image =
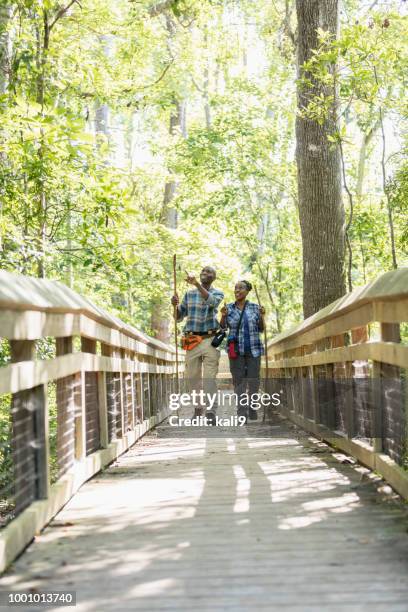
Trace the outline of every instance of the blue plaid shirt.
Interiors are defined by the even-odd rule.
[[[211,287],[208,291],[210,295],[205,301],[197,288],[192,289],[185,294],[179,308],[180,320],[187,316],[187,320],[183,331],[191,331],[203,333],[218,328],[219,324],[217,320],[217,309],[224,297],[224,293],[219,290]]]
[[[259,337],[259,325],[261,318],[259,305],[248,301],[245,310],[238,333],[238,350],[239,354],[245,354],[245,346],[248,342],[248,333],[249,335],[249,342],[250,352],[253,357],[258,357],[264,354],[264,348]],[[229,329],[228,341],[236,338],[237,329],[242,310],[237,307],[235,302],[227,305],[227,314],[226,323]],[[245,343],[245,336],[247,336],[247,343]]]

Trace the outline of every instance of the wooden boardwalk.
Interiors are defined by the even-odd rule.
[[[226,438],[170,438],[165,424],[143,439],[105,471],[86,483],[4,576],[0,582],[1,589],[77,590],[77,612],[120,610],[215,610],[244,611],[255,610],[408,612],[408,532],[407,507],[384,487],[364,469],[276,417],[274,424],[260,431],[261,423],[247,426],[248,437]]]

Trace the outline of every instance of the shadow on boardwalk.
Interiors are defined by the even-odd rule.
[[[379,492],[362,467],[340,462],[343,458],[277,417],[265,437],[250,437],[259,426],[248,425],[248,438],[166,438],[166,426],[145,438],[108,469],[86,484],[20,558],[1,580],[1,589],[77,590],[77,611],[134,610],[300,610],[406,612],[408,595],[408,542],[406,505],[394,496]]]

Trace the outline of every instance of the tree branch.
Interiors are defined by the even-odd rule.
[[[175,0],[163,0],[150,7],[148,11],[150,17],[154,17],[158,16],[163,13],[166,9],[170,8],[175,2]]]
[[[294,50],[296,47],[297,42],[296,40],[296,36],[292,29],[291,24],[291,15],[294,7],[293,2],[290,7],[290,0],[285,0],[285,16],[283,22],[283,27],[284,31],[292,43]]]
[[[80,6],[79,0],[70,0],[70,1],[65,7],[61,7],[57,12],[54,18],[50,24],[49,25],[49,33],[55,25],[67,12],[74,4],[78,4]]]
[[[346,243],[348,251],[348,269],[347,273],[348,287],[349,292],[353,291],[352,280],[352,273],[353,255],[351,243],[349,233],[353,220],[354,207],[354,203],[352,194],[348,186],[345,167],[345,163],[343,151],[342,142],[340,138],[339,147],[342,171],[343,183],[344,188],[348,196],[350,209],[349,210],[349,218],[346,224],[345,229],[345,233]]]
[[[168,63],[159,77],[153,82],[149,84],[135,89],[134,91],[141,91],[153,87],[159,83],[165,76],[167,72],[171,66],[174,62],[175,58],[171,58],[173,59]],[[131,93],[131,89],[127,89],[122,91],[122,93],[127,94]],[[132,102],[130,101],[127,105],[127,107],[131,107],[132,106]]]
[[[202,94],[204,94],[204,90],[200,87],[194,78],[192,74],[190,74],[190,78],[191,78],[193,84],[198,91]]]
[[[138,88],[138,90],[141,90],[149,88],[154,86],[158,84],[164,77],[171,66],[174,62],[175,58],[173,57],[169,63],[167,64],[162,73],[156,80],[148,85]]]
[[[389,193],[387,186],[386,167],[386,139],[384,125],[384,117],[382,104],[380,99],[378,112],[381,131],[382,149],[381,161],[382,177],[383,189],[385,197],[388,216],[388,221],[390,236],[391,255],[393,268],[397,270],[398,266],[395,242],[395,236],[392,206]],[[373,68],[375,80],[378,87],[379,87],[378,75],[374,64]]]

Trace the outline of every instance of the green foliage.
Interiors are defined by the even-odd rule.
[[[301,317],[301,244],[297,213],[294,144],[295,93],[294,8],[281,0],[275,2],[174,0],[166,10],[151,11],[162,3],[97,0],[74,2],[67,12],[57,0],[2,2],[13,9],[0,16],[0,266],[10,270],[58,279],[150,333],[152,309],[171,294],[171,255],[176,251],[180,262],[179,291],[183,290],[184,269],[196,270],[205,263],[212,263],[219,271],[218,281],[231,299],[234,280],[244,274],[257,284],[267,309],[269,332],[273,334]],[[387,127],[402,131],[406,113],[405,75],[407,66],[406,17],[388,3],[363,16],[359,3],[348,0],[340,38],[336,43],[321,29],[319,45],[306,68],[306,77],[321,83],[320,94],[310,101],[307,116],[323,122],[332,101],[324,87],[335,83],[339,92],[339,131],[331,136],[333,143],[343,143],[347,184],[355,196],[352,222],[348,232],[353,248],[353,282],[362,283],[390,266],[387,205],[392,207],[399,262],[405,262],[408,234],[406,222],[407,172],[403,159],[404,146],[394,137],[387,160],[386,193],[380,181],[381,143],[379,139],[378,114],[381,108]],[[165,182],[175,184],[175,196],[169,205],[179,213],[177,229],[167,227],[163,196]],[[360,140],[372,131],[373,136],[367,145],[363,194],[358,194]],[[187,110],[186,131],[179,125],[169,132],[169,120],[182,102]],[[96,111],[104,106],[110,125],[104,125]]]

